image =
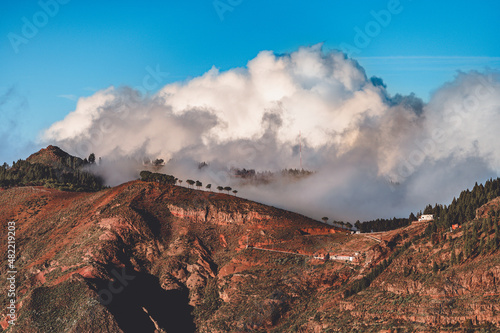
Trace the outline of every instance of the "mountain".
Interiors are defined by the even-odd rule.
[[[44,186],[48,188],[56,188],[67,191],[96,191],[103,188],[103,180],[92,172],[93,164],[74,156],[70,155],[59,148],[51,145],[30,156],[25,160],[19,160],[10,166],[5,163],[0,166],[0,188],[7,188],[17,186]]]
[[[58,147],[56,146],[50,145],[46,148],[43,148],[39,151],[29,156],[26,160],[27,161],[33,164],[36,163],[58,169],[62,169],[66,171],[70,170],[74,170],[83,165],[84,161],[80,158],[71,155],[67,153]]]
[[[231,263],[243,254],[248,243],[264,245],[275,240],[290,241],[308,234],[330,234],[341,230],[296,214],[224,194],[198,191],[176,186],[136,181],[95,193],[71,193],[39,187],[18,187],[0,191],[0,215],[3,223],[16,220],[16,238],[18,253],[16,264],[19,271],[17,276],[19,313],[16,329],[20,332],[154,332],[156,327],[162,327],[169,332],[189,332],[195,328],[191,310],[205,301],[207,284],[213,283],[220,272],[240,271],[242,265]],[[110,282],[120,274],[134,277],[131,281],[118,279],[112,288]],[[127,285],[123,292],[113,294],[121,288],[120,281]],[[99,303],[99,295],[106,301]],[[108,295],[112,302],[106,303]],[[7,282],[2,280],[2,288]],[[2,326],[6,327],[5,317]]]
[[[438,227],[432,222],[415,222],[403,228],[381,233],[354,234],[344,229],[329,226],[301,215],[229,195],[146,181],[132,181],[116,187],[93,192],[66,192],[39,186],[22,186],[0,189],[0,222],[6,227],[1,229],[1,239],[8,240],[9,221],[15,221],[15,283],[17,290],[15,325],[10,325],[7,309],[10,299],[6,291],[0,295],[2,310],[0,326],[5,332],[252,332],[405,332],[476,331],[495,332],[500,322],[499,290],[500,266],[499,197],[476,209],[476,218],[451,229]],[[12,281],[4,278],[0,280],[1,290],[8,290]],[[12,276],[7,265],[1,265],[2,277]],[[7,241],[0,243],[1,250],[7,253]]]

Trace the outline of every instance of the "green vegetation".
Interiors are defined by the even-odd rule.
[[[81,167],[90,164],[86,157],[83,161],[81,158],[70,155],[59,148],[54,146],[48,146],[47,148],[40,151],[28,157],[27,161],[33,164],[38,163],[44,165],[49,166],[56,169],[60,169],[64,171],[72,171],[81,168]],[[92,152],[88,158],[93,161],[91,164],[95,163],[95,156]]]
[[[176,184],[178,179],[171,175],[169,175],[158,173],[153,173],[149,171],[141,171],[140,174],[141,180],[144,181],[153,182],[157,182],[163,184],[167,184],[174,185]]]
[[[484,184],[479,185],[476,183],[472,191],[468,190],[462,191],[458,199],[454,198],[452,202],[449,206],[438,205],[436,204],[433,208],[430,204],[424,209],[424,214],[434,214],[434,223],[431,224],[428,233],[436,230],[440,228],[448,228],[455,224],[460,224],[474,219],[476,210],[480,207],[496,197],[500,196],[500,177],[495,180],[490,179]],[[496,218],[500,217],[497,211]]]
[[[26,306],[27,311],[22,312],[20,320],[21,324],[30,323],[37,331],[44,332],[62,332],[74,330],[78,330],[78,326],[91,320],[90,314],[100,312],[104,309],[98,305],[98,301],[89,296],[86,285],[82,282],[66,281],[56,286],[50,287],[42,287],[34,289],[31,298]],[[98,326],[97,322],[89,324]]]
[[[434,214],[434,221],[430,222],[424,233],[425,236],[430,237],[433,245],[437,245],[447,240],[446,233],[450,231],[452,226],[459,226],[463,232],[462,236],[458,241],[461,245],[461,249],[455,246],[457,242],[450,237],[449,241],[454,242],[453,249],[448,263],[452,266],[460,263],[465,259],[479,255],[494,252],[500,248],[500,233],[499,229],[500,217],[500,210],[490,210],[487,214],[486,218],[475,219],[476,210],[489,201],[500,195],[500,177],[495,180],[488,180],[485,185],[475,185],[472,191],[468,190],[462,192],[458,199],[454,198],[452,203],[448,206],[438,205],[433,206],[429,205],[424,209],[424,214]],[[454,251],[458,250],[458,256]]]
[[[424,209],[423,214],[434,214],[434,220],[426,231],[426,235],[430,235],[436,232],[438,229],[443,230],[448,228],[455,224],[462,224],[475,218],[476,209],[480,207],[496,197],[500,196],[500,177],[495,180],[491,179],[484,184],[479,185],[476,183],[472,191],[468,190],[462,191],[458,199],[454,198],[450,206],[434,204],[436,206],[428,205]],[[412,212],[408,218],[379,219],[370,221],[366,221],[362,223],[358,221],[355,225],[357,229],[364,233],[373,232],[388,231],[404,227],[417,219]],[[500,218],[498,214],[494,217]]]
[[[285,169],[281,170],[281,176],[294,177],[300,177],[309,176],[313,174],[313,172],[308,170],[300,169]]]
[[[412,242],[406,242],[404,245],[398,248],[392,253],[388,259],[384,259],[382,263],[379,264],[372,269],[369,274],[366,275],[362,278],[353,282],[349,287],[344,290],[344,297],[346,298],[359,292],[369,287],[372,282],[397,258],[399,254],[408,249]]]
[[[238,178],[243,179],[247,182],[258,184],[265,184],[269,183],[275,179],[279,177],[287,178],[290,180],[297,180],[314,174],[314,172],[302,169],[284,169],[280,171],[276,172],[266,171],[260,172],[256,172],[255,169],[244,169],[234,168],[230,170],[234,176],[234,177]]]
[[[362,223],[356,223],[355,225],[360,231],[364,233],[373,232],[387,231],[396,229],[404,227],[410,224],[412,221],[408,218],[398,218],[394,217],[393,219],[379,219],[370,221],[366,221]]]
[[[94,164],[95,162],[95,154],[93,153],[91,153],[88,158],[88,162],[91,164]]]
[[[154,183],[130,183],[119,195],[114,191],[91,194],[77,206],[66,206],[52,216],[41,216],[30,230],[29,239],[36,239],[38,243],[23,246],[23,263],[43,258],[44,251],[75,227],[79,216],[88,211],[100,212],[89,218],[93,229],[83,234],[75,234],[65,247],[37,262],[31,270],[40,269],[48,281],[39,288],[34,284],[27,295],[20,323],[33,324],[40,331],[88,331],[114,318],[94,298],[86,285],[71,286],[79,281],[75,278],[52,285],[57,280],[79,269],[79,260],[96,244],[103,243],[110,256],[123,250],[124,259],[130,259],[173,286],[175,275],[185,273],[188,279],[189,268],[201,261],[215,268],[227,267],[226,273],[213,275],[200,269],[203,283],[189,290],[198,302],[192,311],[200,332],[226,331],[297,332],[320,330],[325,332],[344,331],[374,332],[382,330],[403,332],[436,327],[443,331],[493,331],[494,326],[483,320],[470,319],[476,309],[498,303],[498,295],[490,294],[495,288],[496,275],[489,283],[487,271],[498,266],[498,256],[487,256],[498,249],[500,234],[498,206],[479,218],[462,224],[460,229],[452,230],[440,222],[440,215],[446,208],[439,207],[439,214],[423,235],[426,224],[417,224],[407,229],[391,233],[376,245],[369,238],[347,235],[343,233],[305,237],[290,232],[295,225],[281,227],[281,218],[301,222],[294,215],[271,208],[264,209],[253,203],[240,203],[220,194],[206,193],[206,197],[214,202],[214,208],[222,212],[238,211],[242,214],[255,211],[276,220],[276,225],[256,218],[263,231],[249,235],[253,242],[268,240],[276,247],[293,250],[303,248],[306,254],[324,248],[328,253],[360,252],[362,260],[353,263],[308,261],[307,256],[291,255],[257,250],[249,248],[236,253],[236,246],[244,245],[245,228],[237,223],[218,226],[210,222],[200,224],[198,219],[172,219],[164,204],[180,193],[183,201],[193,191],[180,188],[170,191],[143,191],[158,188]],[[122,240],[101,239],[103,231],[99,221],[111,217],[127,218],[138,233],[131,232]],[[151,264],[145,248],[135,244],[150,244],[151,237],[180,251],[173,253],[157,253],[160,259]],[[50,200],[50,194],[28,198],[23,202],[24,211],[35,214]],[[181,183],[173,176],[141,171],[141,180],[170,184]],[[468,278],[480,275],[484,282],[463,295],[454,293],[470,286],[454,276]],[[384,227],[394,228],[399,219],[371,221]],[[449,318],[448,325],[438,322],[442,312]],[[180,235],[179,226],[189,226],[189,233]],[[95,208],[95,203],[109,197],[113,199]],[[427,206],[424,213],[435,213],[435,207]],[[2,193],[6,198],[17,193]],[[96,268],[95,256],[90,263]],[[71,299],[63,299],[66,294],[72,295]],[[27,190],[1,192],[32,192]],[[225,190],[224,186],[218,186],[219,191]],[[193,246],[195,239],[201,245]],[[199,181],[192,181],[200,188]],[[467,260],[477,255],[476,260]]]
[[[142,181],[155,182],[162,184],[176,185],[177,183],[181,184],[183,181],[171,175],[169,175],[158,173],[154,173],[145,170],[140,172],[140,178]],[[188,188],[191,186],[196,186],[199,191],[203,187],[203,183],[198,180],[187,179],[186,182],[188,184]],[[230,186],[222,187],[224,186],[219,186],[216,188],[220,191],[227,191],[228,195],[231,190],[235,196],[238,192],[237,190],[233,190]],[[207,184],[205,188],[211,191],[212,184]]]
[[[465,258],[467,258],[478,255],[494,252],[500,248],[500,241],[499,220],[496,218],[489,218],[485,219],[475,220],[462,226],[464,227],[463,235],[463,254]],[[450,261],[451,264],[458,264],[461,260],[452,257]]]
[[[209,279],[207,282],[204,293],[204,298],[201,304],[195,308],[195,314],[205,321],[209,318],[209,316],[219,309],[221,305],[221,301],[219,296],[217,284],[217,279]]]
[[[31,186],[44,186],[50,188],[56,188],[68,191],[96,191],[103,188],[103,180],[99,177],[89,172],[82,170],[83,163],[78,163],[76,158],[72,157],[63,164],[67,167],[61,168],[53,167],[39,163],[31,163],[25,160],[19,160],[10,167],[5,163],[0,167],[0,187]]]
[[[155,182],[162,184],[176,185],[177,183],[181,184],[183,181],[171,175],[168,175],[160,173],[155,173],[148,171],[144,170],[140,172],[140,178],[142,181]],[[198,180],[187,179],[186,182],[188,184],[188,188],[192,186],[196,186],[199,191],[203,187],[203,183]],[[223,187],[224,186],[219,186],[216,188],[220,191],[227,191],[228,195],[231,190],[235,196],[238,192],[237,190],[233,190],[231,187],[227,186]],[[211,191],[212,184],[207,184],[205,188]]]

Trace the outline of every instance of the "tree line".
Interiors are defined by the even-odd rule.
[[[452,202],[449,206],[437,205],[433,206],[429,205],[425,208],[424,213],[434,214],[434,221],[430,222],[423,234],[430,238],[434,246],[449,240],[452,244],[451,256],[449,262],[435,263],[433,265],[434,272],[440,271],[446,268],[460,263],[468,258],[483,254],[495,252],[500,249],[500,207],[492,208],[487,212],[485,218],[476,218],[476,210],[488,202],[500,195],[500,178],[494,179],[490,179],[484,184],[479,185],[476,183],[472,191],[468,189],[462,192],[458,198],[454,198]],[[451,226],[458,226],[463,232],[461,241],[457,243],[447,236]]]
[[[428,205],[418,214],[434,214],[434,220],[430,222],[424,233],[413,238],[412,242],[417,242],[421,239],[429,241],[435,246],[442,246],[445,242],[449,244],[450,256],[443,261],[437,256],[432,263],[432,271],[435,275],[451,266],[460,265],[463,261],[477,256],[490,254],[500,250],[500,207],[491,207],[484,217],[476,217],[476,210],[493,199],[500,196],[500,178],[488,180],[484,185],[475,184],[474,189],[462,191],[459,197],[454,199],[450,205]],[[403,246],[396,249],[391,256],[374,267],[369,274],[347,285],[343,293],[343,297],[349,297],[369,287],[373,280],[383,272],[399,254],[406,250],[411,243],[407,241]],[[406,220],[410,223],[417,219],[412,213],[408,219],[401,219],[368,221],[367,226],[376,226],[386,224],[387,228],[395,227]],[[404,276],[411,274],[411,267],[404,267]],[[366,227],[358,221],[355,225],[363,231]],[[450,233],[454,230],[461,230],[461,235]]]
[[[368,221],[362,223],[359,221],[356,222],[355,225],[358,230],[364,233],[375,232],[387,231],[396,229],[404,227],[410,224],[413,221],[417,218],[411,213],[409,218],[398,218],[394,217],[393,219],[379,219]]]
[[[70,158],[62,161],[62,167],[53,167],[39,163],[32,163],[21,159],[9,166],[6,162],[0,168],[0,187],[5,188],[20,186],[44,186],[48,188],[55,188],[68,191],[98,191],[104,187],[102,178],[82,169],[83,163],[79,163],[76,158]]]
[[[479,185],[476,183],[472,190],[463,190],[458,198],[453,198],[452,203],[448,206],[444,205],[426,206],[423,214],[434,214],[434,222],[429,227],[431,232],[441,228],[448,228],[455,224],[462,224],[475,218],[476,210],[491,200],[499,196],[500,196],[500,178],[494,179],[496,180],[490,179],[484,184]]]
[[[140,178],[142,181],[155,182],[162,184],[176,185],[177,184],[182,185],[183,180],[181,180],[172,175],[170,175],[159,173],[155,173],[145,170],[140,172]],[[198,180],[187,179],[186,182],[189,188],[196,186],[199,191],[203,187],[203,183]],[[237,190],[233,190],[230,186],[218,186],[217,188],[218,192],[227,191],[228,195],[231,191],[235,196],[238,192]],[[208,184],[204,187],[211,192],[212,184]]]
[[[155,173],[148,171],[141,171],[140,174],[141,180],[144,181],[153,182],[157,182],[163,184],[175,185],[177,182],[178,178],[175,177],[171,175],[168,175],[159,173]]]
[[[462,224],[475,218],[475,213],[478,208],[500,195],[500,178],[496,179],[489,179],[484,185],[476,183],[472,190],[467,189],[461,192],[458,198],[455,197],[450,205],[446,206],[441,204],[427,205],[423,211],[418,212],[417,216],[424,214],[434,214],[434,221],[429,224],[426,234],[429,235],[435,232],[439,229],[447,229],[455,224]],[[412,212],[408,218],[379,219],[368,221],[362,223],[358,221],[355,223],[355,227],[362,232],[374,232],[394,230],[408,225],[417,220],[417,218]]]
[[[298,180],[314,174],[314,172],[308,170],[302,169],[283,169],[277,172],[267,171],[258,172],[254,169],[246,169],[232,168],[230,171],[233,176],[240,179],[245,183],[256,184],[266,184],[270,183],[280,177],[286,178],[292,181]],[[208,164],[204,163],[203,167]]]
[[[417,219],[413,213],[411,213],[409,218],[403,218],[383,219],[378,219],[369,221],[361,222],[358,220],[354,225],[358,231],[365,233],[387,231],[397,229],[409,225],[413,221]],[[352,230],[353,226],[350,222],[332,220],[331,225],[350,230]],[[321,217],[325,224],[329,224],[328,223],[329,218],[325,216],[326,217]]]

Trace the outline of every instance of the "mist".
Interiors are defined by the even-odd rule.
[[[104,176],[108,185],[115,185],[137,178],[145,160],[160,158],[166,161],[160,172],[172,174],[181,179],[198,179],[214,188],[219,185],[236,187],[239,196],[294,211],[319,219],[324,215],[336,220],[352,221],[379,218],[405,217],[431,203],[447,204],[464,189],[500,173],[500,151],[497,139],[500,125],[500,74],[492,71],[457,73],[455,79],[436,90],[427,104],[416,96],[388,95],[382,78],[368,78],[364,70],[356,61],[337,51],[323,52],[321,45],[301,48],[292,53],[277,55],[270,51],[262,51],[244,67],[221,72],[214,67],[203,75],[184,82],[168,84],[153,95],[144,95],[129,87],[109,88],[79,99],[75,110],[45,130],[41,138],[44,143],[57,145],[72,154],[85,158],[92,152],[101,157],[103,162],[94,171]],[[300,156],[303,168],[315,172],[310,176],[293,181],[279,177],[269,184],[245,185],[232,175],[232,168],[278,171],[287,168],[301,169]],[[209,166],[199,169],[199,162],[206,162]]]

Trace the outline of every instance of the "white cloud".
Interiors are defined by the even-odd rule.
[[[80,156],[93,152],[107,160],[148,156],[171,160],[166,169],[180,177],[201,178],[206,183],[229,182],[224,172],[230,167],[255,168],[260,171],[299,167],[298,136],[302,132],[304,167],[318,172],[315,176],[297,183],[241,188],[241,195],[312,215],[357,219],[400,215],[422,208],[424,204],[458,194],[445,181],[458,177],[457,184],[466,186],[468,181],[482,180],[500,171],[500,155],[496,143],[500,113],[500,90],[498,74],[463,73],[437,91],[427,106],[414,96],[390,98],[382,85],[372,83],[358,63],[339,52],[324,53],[318,45],[302,48],[290,54],[276,55],[269,51],[262,51],[244,67],[221,72],[214,67],[203,75],[183,83],[168,84],[152,97],[140,97],[134,89],[112,87],[79,100],[77,108],[63,120],[52,125],[44,134],[44,139]],[[199,172],[197,162],[210,162],[209,172]],[[447,171],[445,178],[441,172],[445,166]],[[114,178],[113,183],[125,180]],[[433,198],[426,193],[435,193]]]

